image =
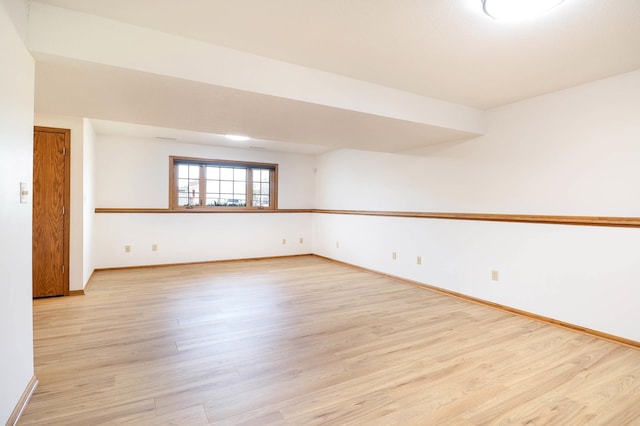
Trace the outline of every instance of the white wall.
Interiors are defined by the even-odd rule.
[[[83,272],[82,277],[83,289],[88,282],[95,268],[95,262],[93,249],[95,205],[95,160],[94,151],[96,135],[90,120],[85,118],[83,121],[83,212]]]
[[[2,56],[2,65],[0,69],[0,222],[0,286],[2,293],[0,300],[0,423],[5,423],[33,375],[32,290],[31,248],[32,203],[19,204],[19,182],[27,182],[31,191],[33,155],[33,127],[34,63],[24,44],[27,13],[27,1],[2,0],[0,4],[0,52]]]
[[[311,213],[297,213],[275,214],[267,213],[245,214],[234,214],[228,213],[210,214],[184,213],[182,214],[97,214],[95,218],[95,245],[96,267],[100,268],[194,262],[279,256],[311,253]],[[123,250],[125,245],[131,245],[131,252],[127,253]],[[152,251],[152,244],[157,244],[158,250]],[[299,238],[303,238],[303,243],[299,243]],[[286,239],[286,244],[282,244],[282,239]]]
[[[94,220],[94,239],[95,267],[99,268],[259,257],[311,253],[311,213],[230,213],[208,214],[190,213],[172,214],[144,214],[98,213]],[[274,163],[278,163],[278,206],[282,209],[309,209],[313,207],[315,158],[307,155],[229,148],[132,138],[98,135],[95,146],[96,207],[111,208],[167,208],[169,193],[169,155],[190,157]],[[125,254],[124,245],[131,245],[131,252]],[[158,244],[158,251],[150,250],[153,244]]]
[[[640,70],[616,77],[487,111],[487,135],[466,141],[438,144],[423,150],[423,157],[350,151],[334,151],[320,157],[318,162],[317,207],[329,208],[514,213],[576,215],[640,216],[640,194],[636,187],[640,173],[637,163],[640,153],[638,112],[640,108]]]
[[[640,196],[636,186],[640,179],[640,71],[630,73],[488,111],[487,135],[470,141],[434,146],[422,152],[423,157],[338,150],[317,158],[316,209],[349,209],[577,215],[640,216]],[[636,255],[640,240],[639,229],[415,219],[361,217],[359,216],[314,215],[314,253],[437,286],[612,334],[640,341],[640,286],[640,261]],[[489,280],[493,269],[500,271],[499,283]],[[397,251],[399,260],[391,261],[391,251]],[[423,266],[416,265],[416,256],[423,256]]]
[[[86,282],[84,278],[84,225],[85,173],[85,145],[84,141],[85,131],[83,118],[48,114],[36,112],[35,121],[36,126],[70,129],[71,143],[70,161],[71,165],[70,178],[70,245],[69,286],[70,290],[82,290]]]
[[[98,135],[95,149],[96,163],[96,207],[138,208],[167,208],[169,192],[169,156],[181,156],[199,158],[274,163],[279,164],[278,177],[278,207],[282,209],[312,208],[314,201],[314,176],[315,158],[308,155],[248,149],[238,149],[156,140]]]

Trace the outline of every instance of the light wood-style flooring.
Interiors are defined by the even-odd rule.
[[[640,351],[632,348],[423,289],[394,279],[311,256],[96,272],[86,296],[34,300],[34,329],[36,374],[41,383],[21,418],[21,425],[177,424],[262,425],[499,425],[506,424],[553,425],[640,425]]]

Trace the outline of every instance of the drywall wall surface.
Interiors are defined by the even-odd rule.
[[[83,122],[83,197],[82,201],[83,205],[83,257],[82,255],[83,266],[82,283],[84,288],[88,282],[94,269],[93,239],[95,208],[95,157],[94,152],[96,136],[90,120],[85,118]]]
[[[95,264],[96,268],[175,263],[304,254],[311,252],[311,213],[160,213],[150,214],[128,213],[97,213],[94,219],[94,240]],[[309,209],[314,206],[314,156],[256,150],[238,149],[115,136],[98,135],[95,146],[96,206],[104,208],[168,208],[169,188],[169,156],[272,163],[278,164],[278,207],[282,209]],[[125,246],[129,246],[130,251],[125,251]]]
[[[435,145],[415,155],[384,154],[346,150],[330,152],[317,157],[316,209],[335,209],[603,216],[640,216],[640,193],[636,188],[640,178],[640,122],[640,70],[488,111],[487,134],[472,141]],[[314,214],[314,253],[425,283],[626,338],[640,340],[640,313],[635,302],[640,296],[640,263],[634,254],[640,242],[640,229],[374,217]],[[499,281],[491,281],[493,270],[498,271]],[[422,256],[422,265],[417,265],[417,256]],[[398,260],[391,260],[394,250]]]
[[[467,141],[443,143],[423,149],[416,155],[383,154],[350,150],[333,151],[319,156],[317,162],[316,207],[323,208],[389,210],[580,215],[640,216],[640,193],[635,187],[640,178],[640,169],[637,165],[640,158],[640,121],[637,117],[640,110],[640,70],[487,111],[487,135]]]
[[[103,268],[240,259],[307,254],[311,253],[311,213],[238,213],[201,214],[195,213],[163,214],[137,214],[101,213],[95,216],[94,247],[97,268]]]
[[[276,152],[260,150],[230,148],[146,139],[98,135],[95,148],[96,168],[96,206],[106,208],[167,208],[169,196],[169,156],[270,163],[278,164],[278,207],[284,209],[312,208],[314,201],[314,177],[315,157],[308,155]]]
[[[32,204],[30,196],[27,203],[20,203],[20,182],[25,183],[30,193],[32,188],[33,138],[34,62],[23,41],[24,35],[20,29],[26,28],[27,2],[2,0],[0,4],[0,51],[2,55],[2,66],[0,70],[0,265],[2,296],[0,300],[0,402],[0,423],[5,424],[34,374],[33,353],[32,296]]]

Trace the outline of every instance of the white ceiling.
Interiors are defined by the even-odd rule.
[[[127,129],[140,138],[175,137],[171,129],[181,129],[178,141],[200,143],[204,141],[198,133],[211,134],[210,141],[220,141],[215,135],[234,134],[251,135],[254,146],[272,150],[315,154],[338,148],[346,148],[388,152],[399,152],[417,149],[425,145],[425,141],[432,143],[470,138],[470,133],[381,116],[278,97],[132,70],[81,61],[65,60],[37,55],[38,63],[36,70],[36,108],[38,112],[85,117],[103,120],[96,128],[99,133],[122,136],[122,129]],[[142,125],[134,129],[136,123]]]
[[[288,62],[430,97],[482,109],[487,109],[640,68],[640,0],[568,0],[541,19],[514,23],[497,22],[482,14],[480,0],[180,0],[38,0],[38,2],[75,10]],[[269,139],[344,147],[348,137],[330,139],[344,130],[338,126],[313,140],[300,140],[285,129],[272,129],[265,133]],[[391,123],[379,119],[371,129],[371,134],[382,130]],[[414,149],[425,135],[419,135],[402,149]],[[341,116],[338,121],[363,120],[362,116]],[[371,136],[365,132],[351,136],[365,140]],[[465,135],[447,134],[445,138],[451,140]],[[365,120],[352,128],[360,128],[371,123]],[[444,135],[436,135],[429,143],[438,142]],[[212,133],[216,129],[190,129]],[[408,126],[405,121],[396,127]],[[318,130],[310,126],[309,132]]]
[[[312,155],[319,154],[327,151],[328,147],[316,145],[297,143],[289,143],[269,140],[253,139],[246,141],[235,141],[228,139],[223,134],[218,134],[152,126],[96,119],[91,119],[92,125],[95,132],[99,134],[123,137],[129,137],[193,143],[194,144],[229,147],[239,149],[262,150],[271,150],[285,152],[289,152]]]

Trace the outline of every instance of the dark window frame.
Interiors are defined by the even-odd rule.
[[[192,211],[203,212],[241,212],[272,211],[277,210],[278,164],[228,160],[197,158],[177,156],[169,156],[169,209],[175,211],[181,211],[188,212]],[[214,166],[241,168],[246,169],[246,206],[208,206],[202,204],[206,204],[206,178],[205,173],[200,172],[199,177],[200,187],[200,192],[199,205],[187,206],[180,206],[178,194],[179,192],[177,167],[184,164],[193,165],[197,165],[201,167]],[[253,169],[269,169],[269,206],[253,206]]]

